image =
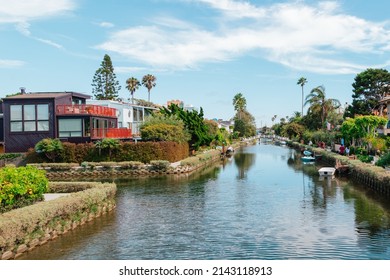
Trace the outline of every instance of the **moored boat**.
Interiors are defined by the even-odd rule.
[[[323,167],[318,170],[320,176],[333,176],[335,174],[336,168],[332,167]]]
[[[304,156],[300,158],[302,159],[301,160],[305,163],[309,162],[313,162],[315,161],[315,157],[311,156]]]

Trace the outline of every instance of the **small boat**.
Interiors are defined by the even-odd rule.
[[[332,167],[323,167],[318,170],[320,176],[333,176],[336,170],[336,168]]]
[[[234,152],[234,148],[230,146],[231,147],[228,147],[226,151],[226,155],[227,157],[231,157],[232,156]]]
[[[312,154],[313,153],[307,150],[304,150],[303,153],[305,156],[311,156]]]
[[[302,159],[301,160],[305,163],[309,162],[313,162],[315,161],[315,157],[311,156],[304,156],[300,158]]]

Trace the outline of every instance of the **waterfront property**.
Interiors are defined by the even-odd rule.
[[[27,93],[23,92],[20,94],[3,98],[3,108],[4,142],[5,152],[25,152],[30,148],[34,147],[36,143],[45,138],[58,138],[64,141],[75,143],[79,143],[88,142],[104,138],[132,139],[131,128],[118,128],[117,121],[117,109],[103,106],[87,104],[86,101],[91,96],[75,92],[49,92]]]
[[[120,128],[126,128],[130,129],[132,133],[132,137],[135,139],[140,139],[140,126],[148,116],[150,116],[151,112],[157,110],[156,108],[152,107],[147,107],[143,106],[119,101],[107,100],[87,100],[86,103],[88,104],[102,106],[116,109],[116,113],[118,121],[117,125],[119,129]]]

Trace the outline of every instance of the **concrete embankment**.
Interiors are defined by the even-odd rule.
[[[159,161],[160,164],[143,164],[139,163],[135,164],[126,164],[111,162],[92,163],[87,163],[83,166],[78,164],[72,163],[68,164],[64,163],[55,164],[57,163],[32,164],[38,168],[46,170],[46,175],[49,180],[71,180],[80,179],[84,180],[100,178],[137,177],[146,177],[178,174],[190,174],[211,164],[221,159],[221,150],[213,149],[204,152],[175,163],[170,163],[166,161]],[[242,142],[238,142],[232,145],[235,150],[241,146],[250,145],[251,142],[244,141]]]

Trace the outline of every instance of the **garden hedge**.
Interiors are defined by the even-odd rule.
[[[0,215],[0,255],[5,252],[15,252],[20,244],[31,248],[34,240],[42,240],[48,233],[51,237],[65,232],[72,227],[73,224],[79,224],[83,221],[86,221],[90,215],[99,211],[103,212],[107,211],[107,207],[113,207],[115,203],[114,199],[116,191],[116,185],[112,183],[82,183],[71,182],[67,183],[50,183],[50,189],[74,189],[81,188],[86,190],[74,193],[56,199],[13,210]]]
[[[93,162],[100,162],[113,161],[117,162],[124,161],[137,161],[145,163],[149,163],[153,160],[166,160],[170,162],[176,162],[188,157],[189,155],[189,147],[188,143],[164,142],[120,142],[119,146],[111,151],[111,158],[107,149],[98,149],[94,143],[83,143],[79,144],[69,143],[63,143],[63,148],[56,160],[57,162],[72,163]],[[49,162],[51,161],[42,154],[38,154],[32,148],[27,152],[26,161],[28,163],[36,163]]]

